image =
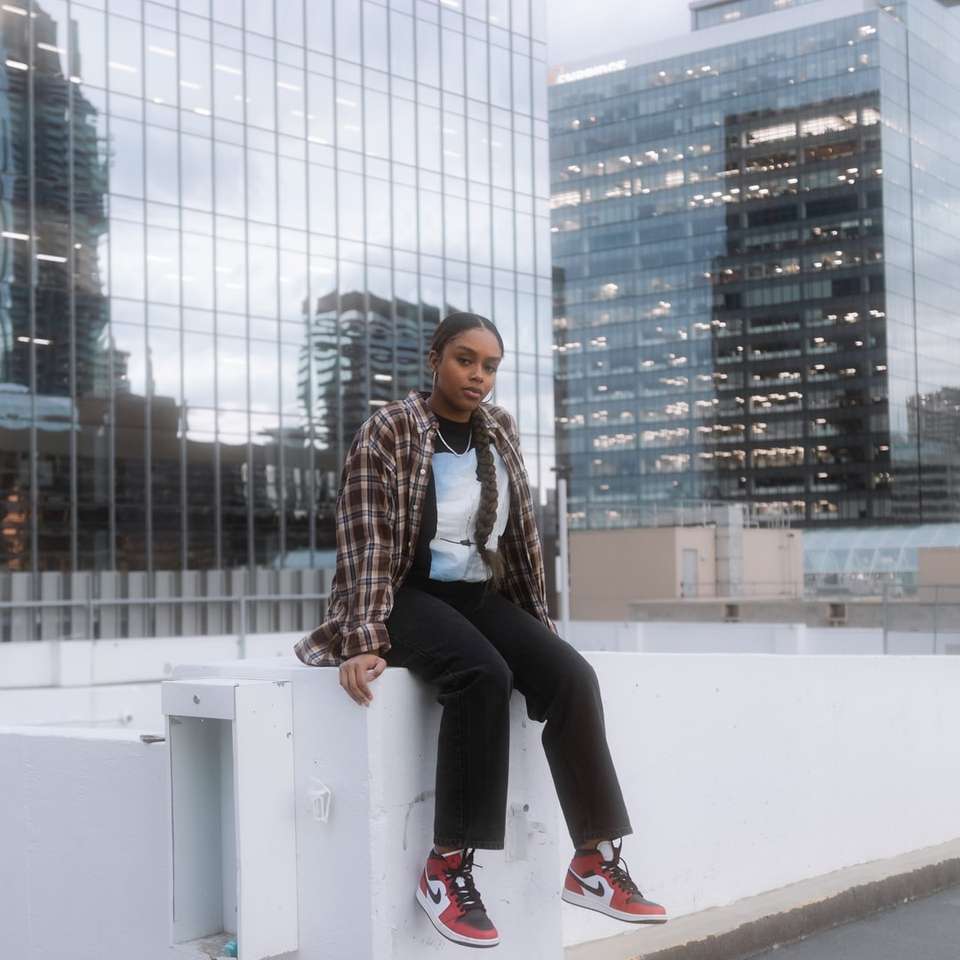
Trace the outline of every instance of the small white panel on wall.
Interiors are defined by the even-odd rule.
[[[189,681],[166,681],[162,683],[161,695],[163,712],[165,716],[198,717],[212,719],[233,720],[235,712],[235,687],[238,681],[230,679],[198,679]]]
[[[292,705],[289,682],[223,679],[171,680],[163,684],[163,708],[167,715],[170,756],[173,848],[172,938],[175,945],[228,932],[237,935],[238,960],[262,960],[298,949],[298,927]]]

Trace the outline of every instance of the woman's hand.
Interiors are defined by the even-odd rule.
[[[368,683],[377,678],[387,666],[386,660],[375,654],[359,654],[344,661],[339,668],[339,680],[340,684],[351,698],[360,705],[368,706],[372,700],[373,696]]]

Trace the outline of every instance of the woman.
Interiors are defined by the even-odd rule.
[[[543,743],[575,852],[564,882],[564,900],[631,922],[665,922],[665,908],[643,898],[621,861],[619,839],[632,831],[606,742],[600,691],[593,669],[579,653],[557,636],[547,611],[541,548],[514,418],[503,409],[486,403],[503,357],[503,343],[492,321],[476,315],[456,312],[439,324],[427,358],[434,372],[432,393],[415,392],[378,410],[360,428],[345,463],[337,511],[337,564],[326,622],[296,645],[298,658],[310,665],[339,664],[341,686],[361,706],[372,701],[371,683],[388,665],[405,667],[434,687],[443,709],[438,743],[434,844],[418,882],[416,897],[438,931],[450,940],[472,946],[496,946],[500,937],[484,908],[471,873],[475,848],[503,848],[508,766],[509,700],[513,687],[524,695],[529,718],[544,722]]]

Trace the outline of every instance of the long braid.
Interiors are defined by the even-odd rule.
[[[490,433],[480,409],[476,407],[470,421],[477,459],[477,477],[481,485],[481,493],[475,526],[474,537],[480,555],[491,571],[490,585],[496,587],[502,580],[505,568],[503,559],[497,551],[487,549],[486,544],[496,522],[498,501],[497,478]],[[466,330],[480,327],[490,331],[496,337],[502,354],[505,346],[496,327],[489,319],[473,313],[456,312],[446,317],[437,328],[431,343],[431,351],[439,357],[449,341]]]
[[[477,462],[477,477],[481,485],[481,491],[475,526],[474,537],[480,557],[488,566],[491,572],[492,586],[496,587],[502,578],[504,567],[503,559],[497,551],[487,549],[486,543],[496,523],[498,500],[497,477],[491,438],[488,427],[479,407],[473,413],[470,421],[475,445]]]

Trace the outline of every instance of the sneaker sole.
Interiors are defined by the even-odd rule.
[[[589,899],[585,895],[580,895],[564,889],[562,893],[562,899],[566,902],[576,906],[595,911],[625,922],[652,924],[661,924],[668,921],[669,917],[665,915],[637,915],[616,910],[605,903],[599,902],[596,897]]]
[[[433,914],[427,905],[426,898],[418,885],[416,889],[416,897],[417,901],[434,927],[443,937],[459,945],[477,948],[487,948],[499,945],[500,941],[499,937],[494,939],[478,940],[462,936],[444,926]]]

